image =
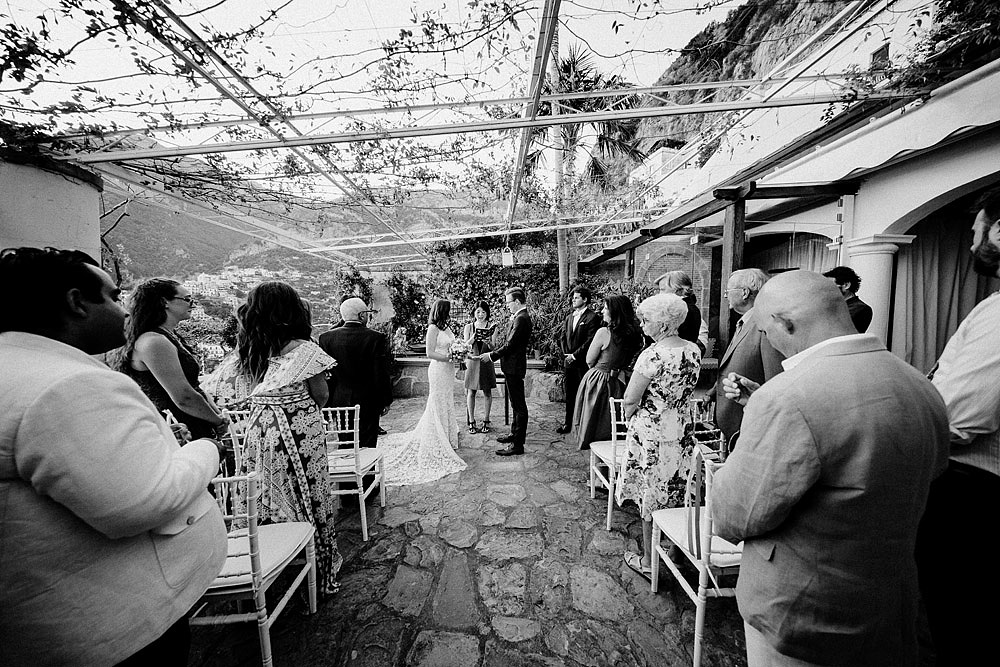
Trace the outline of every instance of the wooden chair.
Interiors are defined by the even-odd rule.
[[[610,440],[595,441],[590,443],[590,496],[595,499],[597,483],[608,489],[608,498],[606,522],[606,529],[610,532],[615,491],[616,476],[621,468],[625,451],[624,441],[627,428],[627,423],[624,413],[624,399],[609,398],[609,404],[612,420],[612,436]],[[607,468],[606,475],[602,472],[601,468]]]
[[[360,405],[350,407],[322,408],[327,445],[330,477],[332,484],[331,493],[337,495],[357,495],[361,517],[362,537],[365,542],[369,538],[366,507],[366,498],[373,492],[375,485],[379,487],[380,506],[385,507],[385,488],[382,465],[382,451],[377,448],[360,448],[359,427]],[[339,482],[354,482],[355,488],[340,489],[336,487]],[[371,483],[366,488],[364,484],[364,476],[373,476]]]
[[[316,561],[315,553],[314,528],[309,522],[293,522],[259,525],[258,520],[260,492],[258,470],[244,476],[219,477],[212,480],[215,487],[228,486],[227,496],[240,500],[232,504],[237,508],[229,512],[224,503],[220,503],[229,528],[227,558],[223,569],[202,598],[189,622],[193,626],[256,622],[258,631],[263,667],[273,666],[270,637],[270,628],[301,584],[306,581],[309,613],[316,613],[317,604]],[[265,597],[267,589],[290,565],[298,568],[289,588],[269,613]],[[212,614],[208,610],[217,608],[212,604],[230,600],[253,600],[254,610],[244,613]]]
[[[685,507],[654,511],[652,517],[652,541],[654,553],[652,558],[651,589],[655,593],[658,589],[659,562],[663,561],[696,607],[693,665],[699,667],[702,655],[702,644],[708,597],[735,597],[735,585],[721,586],[720,578],[738,574],[743,544],[735,545],[714,534],[711,496],[714,473],[721,465],[721,433],[718,442],[697,444],[695,451],[695,460],[688,478],[685,497]],[[698,572],[697,591],[687,580],[669,555],[669,545],[660,544],[663,535],[695,566]]]

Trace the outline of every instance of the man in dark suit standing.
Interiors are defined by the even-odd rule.
[[[600,326],[601,318],[589,308],[591,300],[591,292],[586,286],[578,286],[571,291],[572,312],[566,319],[564,330],[560,338],[560,347],[564,354],[564,383],[566,404],[565,409],[565,421],[556,431],[561,434],[569,433],[572,428],[575,400],[581,380],[588,369],[586,357],[589,346]]]
[[[505,449],[496,450],[496,454],[502,456],[520,455],[524,453],[528,414],[525,396],[524,380],[526,372],[526,361],[527,349],[532,329],[532,322],[527,312],[525,292],[520,288],[512,288],[505,291],[505,303],[511,315],[509,327],[505,343],[496,350],[480,355],[481,362],[492,363],[499,358],[505,379],[513,416],[510,435],[497,437],[497,442],[510,445]]]
[[[728,279],[726,296],[731,309],[741,315],[730,343],[720,361],[716,389],[716,405],[715,418],[716,424],[723,432],[728,441],[740,429],[743,416],[743,405],[724,396],[722,389],[722,381],[732,374],[751,382],[743,385],[752,390],[780,372],[783,355],[772,347],[759,329],[759,325],[754,316],[754,305],[757,295],[768,279],[768,275],[760,269],[742,269],[733,272]]]
[[[847,305],[851,319],[858,333],[865,333],[870,326],[873,316],[872,308],[860,299],[856,294],[861,284],[861,279],[855,271],[849,267],[843,266],[837,266],[821,275],[833,279],[844,298]]]
[[[361,298],[353,297],[342,302],[340,309],[343,325],[322,334],[319,339],[319,346],[337,361],[337,366],[330,370],[328,407],[348,407],[360,404],[360,418],[359,433],[361,447],[375,447],[379,430],[379,417],[387,413],[392,400],[389,366],[390,361],[388,341],[385,335],[367,328],[369,314],[373,312]]]

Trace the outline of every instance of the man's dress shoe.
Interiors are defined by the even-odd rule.
[[[495,451],[495,454],[501,456],[508,456],[523,455],[524,451],[523,446],[516,446],[512,444],[511,446],[505,449],[499,449]]]
[[[571,427],[566,425],[562,425],[557,428],[556,431],[559,434],[569,434],[572,429]]]
[[[505,444],[509,444],[514,442],[514,438],[513,434],[508,434],[506,435],[498,436],[496,440],[500,443]]]

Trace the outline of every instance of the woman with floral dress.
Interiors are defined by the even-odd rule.
[[[321,594],[328,595],[337,591],[336,576],[342,564],[334,531],[335,508],[330,489],[327,453],[320,409],[326,403],[328,392],[325,373],[337,363],[310,340],[311,326],[307,307],[292,287],[282,282],[263,282],[252,289],[245,304],[238,309],[239,328],[236,357],[225,361],[205,383],[222,402],[233,408],[248,406],[250,411],[243,448],[242,471],[259,470],[261,474],[260,514],[262,522],[307,521],[316,527],[317,579]]]
[[[694,457],[690,446],[682,445],[683,425],[681,417],[694,390],[700,370],[701,353],[697,345],[678,337],[678,329],[688,315],[687,304],[677,295],[658,294],[645,299],[638,308],[643,333],[654,341],[639,356],[624,396],[624,410],[628,421],[623,469],[616,488],[616,497],[619,505],[630,499],[638,505],[642,522],[643,554],[626,551],[623,559],[630,568],[648,578],[651,571],[651,546],[652,513],[660,509],[683,506],[686,481]]]

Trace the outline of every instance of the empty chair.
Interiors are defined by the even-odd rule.
[[[309,613],[315,613],[317,604],[316,558],[313,525],[306,522],[293,522],[258,525],[260,489],[257,470],[247,475],[213,479],[215,488],[228,487],[226,495],[243,501],[232,503],[238,510],[229,512],[225,503],[220,503],[229,528],[228,553],[224,567],[196,607],[190,621],[192,626],[253,622],[257,624],[262,664],[266,667],[273,665],[270,638],[270,628],[301,584],[306,581]],[[288,589],[269,613],[265,597],[267,589],[290,565],[295,567],[295,573]],[[253,600],[254,610],[243,613],[220,613],[217,604],[229,600]]]
[[[349,407],[322,408],[328,453],[330,479],[334,484],[331,493],[338,495],[357,495],[360,509],[362,534],[363,540],[367,541],[369,536],[367,522],[366,499],[378,484],[380,505],[385,507],[385,486],[383,482],[382,453],[378,448],[360,448],[359,429],[360,405]],[[356,486],[351,488],[340,489],[336,483],[353,482]],[[371,481],[366,488],[364,484],[364,476],[370,476]]]
[[[714,534],[711,496],[713,475],[720,466],[721,431],[716,442],[701,442],[695,446],[695,458],[687,483],[684,507],[659,510],[652,514],[652,541],[654,554],[652,559],[651,588],[654,593],[658,588],[659,562],[663,561],[696,607],[693,665],[699,667],[701,660],[703,635],[708,597],[735,597],[735,585],[721,586],[720,577],[738,574],[743,544],[735,545]],[[665,536],[698,570],[697,591],[687,580],[669,554],[669,545],[661,544],[661,536]]]
[[[590,496],[595,499],[597,483],[608,489],[608,498],[606,522],[606,529],[610,532],[613,503],[615,496],[615,488],[616,476],[622,465],[625,449],[624,444],[627,427],[627,423],[624,413],[624,399],[609,398],[609,403],[612,419],[612,431],[610,440],[595,441],[590,443]],[[606,474],[600,468],[606,468]]]

